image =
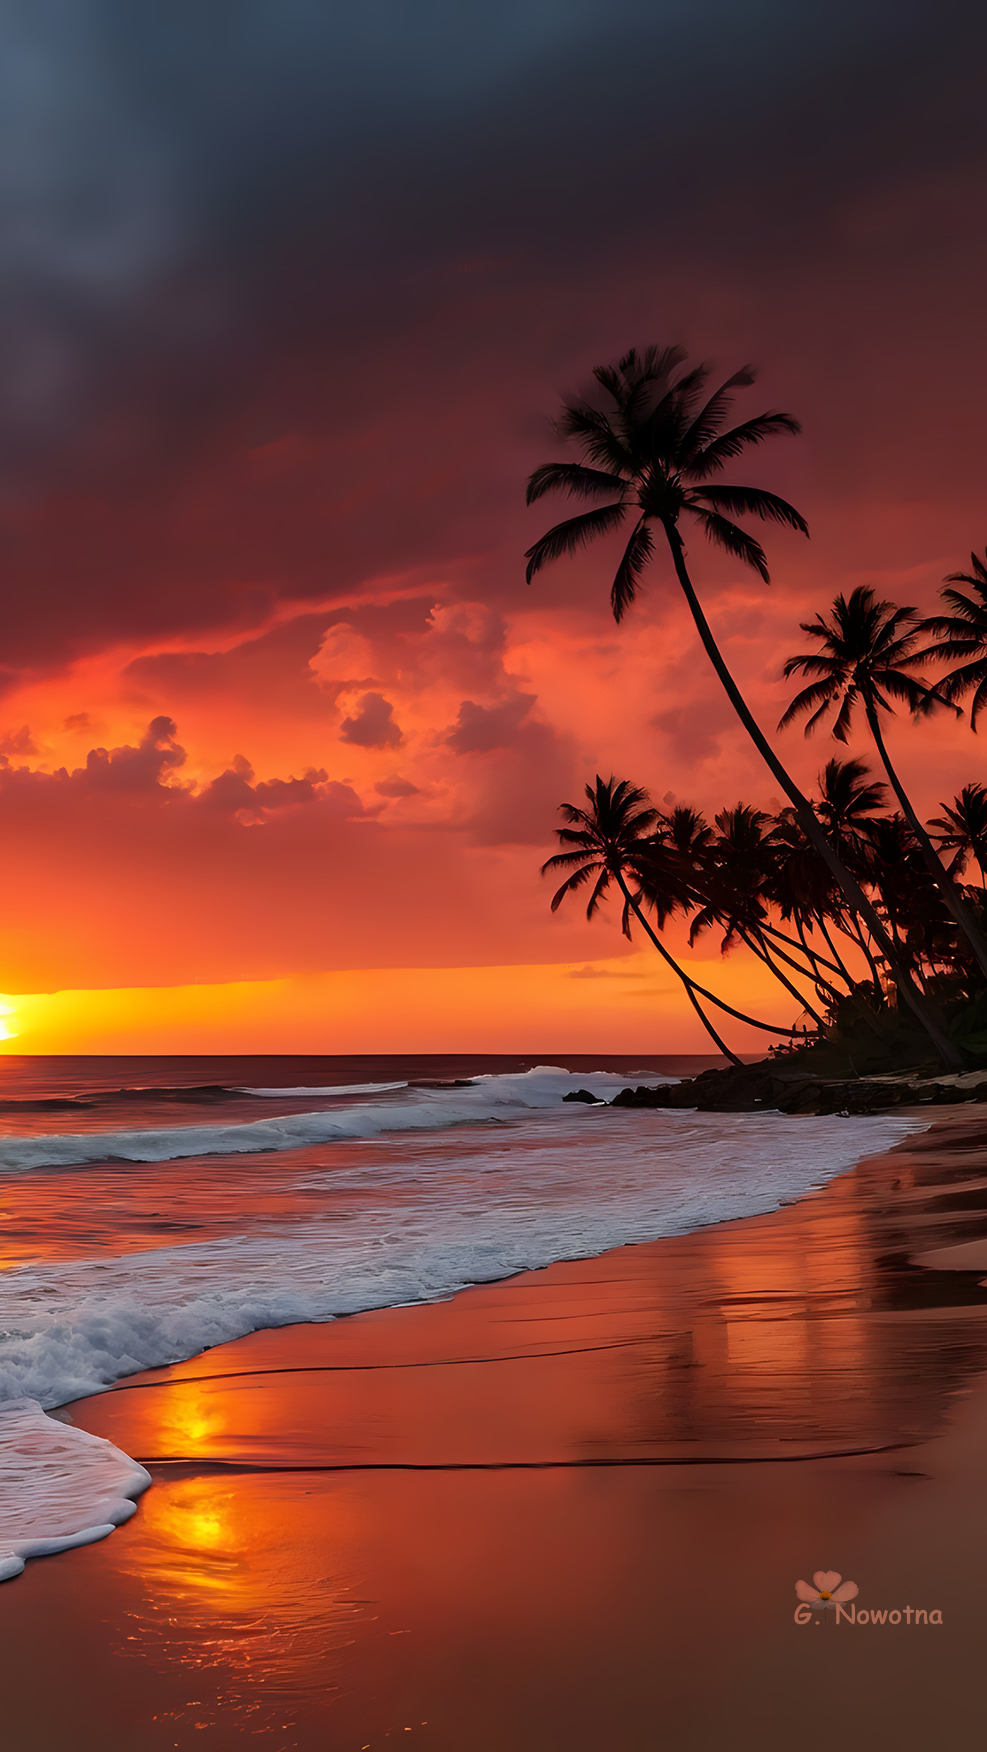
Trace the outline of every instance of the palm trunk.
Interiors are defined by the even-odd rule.
[[[790,950],[804,953],[806,965],[780,950],[774,951],[801,976],[811,981],[821,1001],[825,998],[835,1002],[841,994],[831,980],[827,980],[821,970],[826,968],[829,972],[839,974],[839,969],[826,958],[811,949],[806,941],[796,942],[764,921],[757,929],[767,944],[767,938],[785,944]]]
[[[626,902],[633,911],[663,958],[683,984],[690,1002],[707,1032],[723,1054],[741,1069],[744,1063],[723,1041],[702,1009],[695,994],[693,983],[678,965],[653,931],[626,885],[622,872],[618,870],[615,875]]]
[[[792,803],[800,826],[830,871],[854,912],[861,914],[889,967],[901,996],[926,1031],[944,1063],[957,1071],[963,1068],[962,1055],[949,1036],[935,1005],[921,992],[900,961],[893,944],[876,911],[851,873],[842,864],[809,802],[792,779],[764,735],[746,703],[716,643],[686,567],[682,538],[675,523],[664,524],[677,575],[705,650],[736,713],[770,771]]]
[[[639,900],[632,897],[625,886],[622,874],[619,870],[616,875],[627,904],[631,908],[653,945],[674,970],[683,983],[715,1006],[740,1022],[769,1033],[802,1040],[805,1030],[790,1029],[765,1023],[736,1009],[707,989],[702,987],[683,971],[670,955],[641,909]],[[629,936],[629,931],[625,930],[625,935]]]
[[[824,918],[820,912],[818,919],[820,929],[838,965],[838,971],[845,982],[849,991],[853,990],[855,982],[844,962],[826,926]]]
[[[983,975],[987,978],[987,943],[937,854],[929,836],[919,820],[887,752],[874,702],[868,697],[864,705],[871,732],[889,780],[943,901],[968,945]]]
[[[758,945],[747,932],[738,927],[738,933],[745,944],[752,952],[771,971],[774,976],[801,1006],[804,1012],[812,1017],[817,1026],[823,1027],[823,1019],[812,1007],[808,1001],[775,963],[765,943]],[[793,965],[788,957],[781,958]]]

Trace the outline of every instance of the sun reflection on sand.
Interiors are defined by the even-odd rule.
[[[288,1726],[292,1715],[326,1703],[336,1689],[334,1653],[350,1644],[357,1621],[367,1615],[362,1603],[353,1599],[348,1563],[335,1532],[353,1527],[344,1489],[327,1489],[320,1482],[259,1475],[235,1478],[207,1474],[158,1479],[122,1559],[124,1568],[141,1581],[142,1608],[130,1618],[126,1643],[118,1651],[164,1670],[178,1664],[188,1675],[188,1706],[174,1714],[175,1725],[212,1726],[233,1716],[256,1734]]]

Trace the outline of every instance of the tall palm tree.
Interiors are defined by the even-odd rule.
[[[742,1062],[721,1039],[698,1001],[697,993],[734,1018],[772,1033],[799,1038],[799,1031],[773,1027],[743,1014],[697,984],[673,958],[645,916],[640,893],[632,891],[627,875],[637,884],[644,868],[650,877],[651,901],[659,914],[659,926],[682,904],[673,875],[671,889],[662,896],[655,894],[653,832],[661,817],[650,804],[647,792],[611,777],[608,781],[597,775],[595,785],[585,786],[588,810],[567,803],[560,807],[568,826],[555,830],[565,850],[547,860],[541,871],[567,871],[566,878],[551,900],[554,913],[566,896],[592,882],[586,918],[593,919],[613,882],[623,895],[623,932],[630,938],[629,915],[633,913],[656,949],[681,982],[696,1013],[721,1052],[739,1066]]]
[[[630,514],[634,524],[612,584],[611,603],[618,622],[635,599],[642,575],[654,553],[654,531],[659,530],[667,541],[676,574],[706,652],[730,702],[772,774],[792,803],[801,827],[831,871],[853,910],[862,914],[891,969],[901,996],[925,1027],[942,1058],[958,1069],[963,1062],[941,1019],[896,957],[893,942],[859,883],[844,866],[806,798],[787,771],[754,718],[716,643],[689,573],[679,519],[685,514],[695,520],[708,538],[769,581],[766,557],[759,542],[732,519],[749,514],[808,534],[802,515],[784,500],[759,488],[709,484],[728,462],[775,434],[799,432],[799,423],[788,414],[770,410],[723,431],[735,389],[752,385],[757,373],[745,365],[703,400],[711,372],[705,364],[683,371],[687,356],[680,346],[626,352],[615,367],[597,366],[595,395],[565,402],[557,428],[562,438],[577,443],[585,461],[548,463],[535,470],[528,482],[527,501],[530,505],[555,490],[585,501],[608,501],[554,526],[526,551],[528,583],[551,560],[576,553],[597,537],[617,531]]]
[[[981,970],[987,979],[987,944],[977,922],[942,863],[903,786],[886,748],[880,715],[893,716],[892,698],[904,702],[915,717],[945,703],[941,694],[913,673],[927,660],[918,646],[922,626],[914,609],[879,600],[871,587],[858,585],[848,598],[841,594],[835,599],[829,619],[819,614],[813,622],[800,623],[801,629],[818,641],[818,650],[789,657],[783,668],[786,679],[798,673],[814,678],[792,701],[779,723],[781,730],[806,713],[810,713],[805,729],[807,737],[827,714],[835,709],[832,735],[846,744],[857,705],[862,707],[887,776],[933,881]]]
[[[977,863],[980,873],[982,890],[987,888],[987,788],[981,783],[974,783],[963,787],[950,805],[942,803],[943,816],[930,821],[930,826],[941,830],[937,837],[940,851],[952,851],[954,855],[949,866],[949,874],[962,876],[971,857]]]
[[[923,654],[951,662],[959,659],[961,664],[939,683],[939,692],[951,702],[973,692],[970,710],[971,727],[976,730],[978,717],[987,704],[987,567],[975,553],[971,553],[972,573],[957,572],[946,576],[945,584],[960,583],[970,587],[970,593],[945,588],[940,595],[952,613],[930,617],[923,625],[923,631],[935,634],[938,641]]]

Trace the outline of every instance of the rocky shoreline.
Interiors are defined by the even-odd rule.
[[[609,1104],[619,1108],[674,1108],[712,1112],[779,1111],[786,1114],[827,1115],[881,1114],[899,1107],[956,1105],[969,1102],[987,1102],[987,1069],[957,1074],[934,1074],[921,1069],[853,1079],[825,1077],[763,1061],[748,1066],[714,1069],[675,1084],[623,1088]],[[597,1098],[582,1089],[563,1099],[598,1104]]]

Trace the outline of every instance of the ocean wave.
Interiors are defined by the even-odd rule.
[[[373,1137],[385,1132],[411,1131],[501,1120],[538,1109],[561,1108],[561,1095],[581,1086],[608,1097],[626,1084],[626,1079],[607,1072],[576,1075],[549,1065],[518,1074],[478,1076],[469,1087],[410,1089],[405,1100],[375,1105],[370,1103],[240,1123],[158,1127],[24,1136],[0,1136],[0,1174],[14,1175],[35,1169],[109,1161],[158,1162],[203,1155],[232,1155],[293,1149],[302,1146]],[[653,1084],[677,1079],[651,1077]]]
[[[358,1084],[260,1088],[244,1087],[229,1091],[234,1094],[258,1097],[283,1099],[329,1097],[389,1092],[409,1088],[409,1081],[401,1081]]]
[[[826,1118],[653,1112],[613,1117],[616,1137],[605,1110],[584,1108],[561,1129],[538,1122],[524,1128],[517,1147],[505,1150],[500,1140],[460,1153],[405,1151],[403,1160],[331,1180],[324,1218],[97,1259],[59,1260],[9,1268],[4,1274],[3,1328],[0,1332],[0,1401],[28,1396],[50,1407],[104,1388],[129,1373],[182,1360],[253,1330],[446,1297],[469,1284],[491,1281],[566,1258],[591,1257],[618,1246],[773,1210],[922,1126],[898,1117]]]
[[[103,1537],[129,1515],[148,1474],[116,1449],[43,1416],[42,1410],[97,1392],[138,1371],[175,1363],[253,1331],[448,1297],[460,1289],[565,1259],[591,1257],[618,1246],[775,1210],[905,1136],[922,1122],[891,1116],[838,1119],[657,1110],[635,1113],[561,1104],[560,1092],[575,1083],[608,1091],[625,1081],[544,1070],[442,1098],[402,1102],[405,1138],[331,1175],[302,1159],[308,1187],[324,1187],[324,1211],[314,1221],[309,1198],[304,1221],[273,1222],[261,1201],[256,1216],[244,1210],[244,1232],[204,1241],[86,1259],[53,1259],[4,1272],[0,1340],[0,1581],[19,1572],[26,1558]],[[472,1130],[461,1146],[416,1139],[411,1128],[499,1117],[516,1120],[510,1142]],[[353,1108],[352,1121],[368,1113],[396,1115],[394,1108]],[[193,1128],[243,1134],[257,1127]]]

